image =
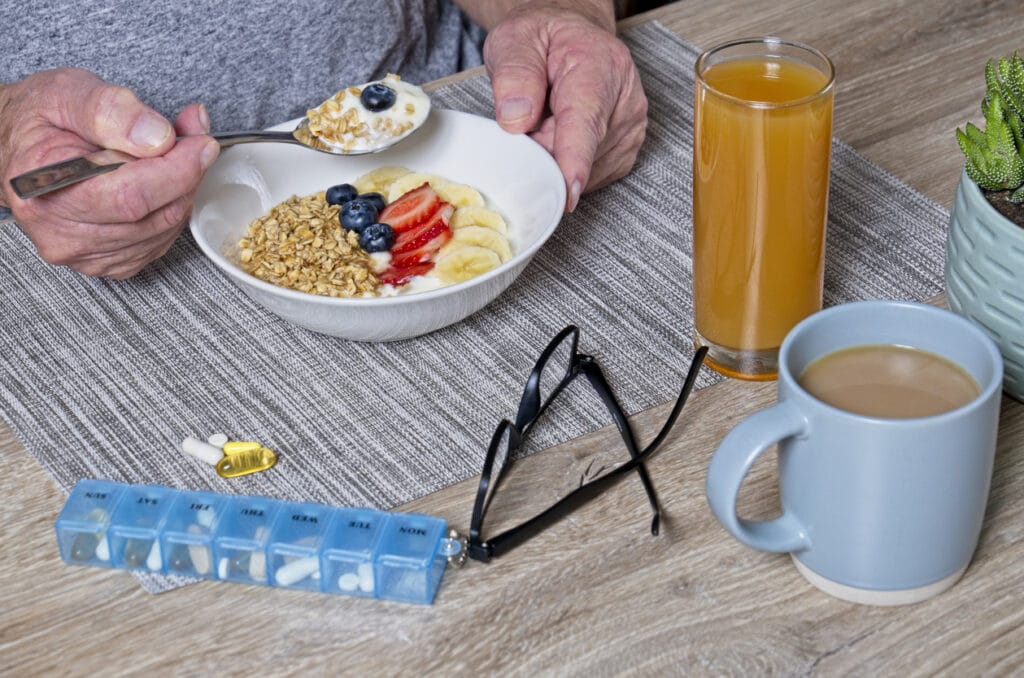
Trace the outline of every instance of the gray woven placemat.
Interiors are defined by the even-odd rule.
[[[648,135],[635,169],[626,179],[584,198],[513,286],[495,302],[462,323],[424,337],[392,344],[358,344],[316,334],[287,324],[251,302],[205,259],[189,237],[182,237],[168,255],[128,282],[94,280],[41,263],[27,239],[10,223],[0,228],[0,404],[3,417],[27,449],[66,491],[80,478],[95,477],[335,504],[389,508],[476,474],[494,425],[511,414],[536,355],[556,331],[571,322],[582,326],[582,349],[597,356],[630,414],[672,398],[691,354],[691,245],[692,69],[696,51],[659,25],[644,25],[625,32],[651,102]],[[835,141],[826,270],[826,305],[863,298],[925,299],[941,291],[946,211]],[[273,471],[228,481],[176,449],[183,436],[219,432],[262,441],[281,453]],[[607,424],[600,405],[583,395],[577,403],[561,406],[536,433],[535,449],[556,444]],[[441,89],[433,97],[442,106],[492,115],[488,80],[479,77]],[[183,580],[146,576],[142,582],[151,592],[171,588]],[[705,370],[700,387],[716,379]]]

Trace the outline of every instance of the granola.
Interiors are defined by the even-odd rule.
[[[356,233],[342,229],[338,221],[339,206],[327,204],[324,191],[308,196],[294,196],[275,206],[265,215],[253,221],[238,244],[240,266],[246,272],[264,281],[298,291],[333,297],[352,297],[373,295],[379,284],[370,255],[360,247]]]

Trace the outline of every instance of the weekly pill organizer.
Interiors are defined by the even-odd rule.
[[[394,513],[362,508],[337,508],[321,504],[280,501],[268,498],[182,490],[161,486],[132,484],[86,478],[75,485],[54,525],[62,559],[70,564],[150,572],[423,604],[433,601],[449,558],[459,554],[461,542],[447,535],[444,519],[420,514]]]

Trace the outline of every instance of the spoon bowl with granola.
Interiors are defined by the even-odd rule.
[[[558,226],[565,204],[565,183],[551,155],[525,135],[506,134],[492,119],[447,110],[435,110],[413,138],[380,154],[342,157],[314,154],[280,144],[253,145],[227,150],[205,177],[192,212],[191,230],[202,252],[247,295],[285,320],[312,330],[358,341],[388,341],[415,337],[459,321],[490,303],[516,279]],[[294,121],[278,127],[291,130]]]

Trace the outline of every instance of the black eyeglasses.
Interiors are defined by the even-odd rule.
[[[679,396],[665,424],[651,443],[641,451],[628,420],[595,359],[578,351],[580,328],[570,325],[556,335],[541,354],[527,381],[514,422],[504,418],[499,424],[491,440],[484,462],[473,510],[468,540],[468,555],[473,559],[486,562],[524,542],[599,495],[635,469],[640,478],[654,513],[651,526],[651,534],[658,534],[660,522],[660,508],[655,490],[643,462],[650,457],[663,441],[675,423],[692,389],[708,347],[699,348],[693,358]],[[526,522],[488,539],[482,537],[483,520],[493,497],[529,431],[557,397],[580,373],[585,376],[610,413],[632,459],[598,478],[584,484]]]

